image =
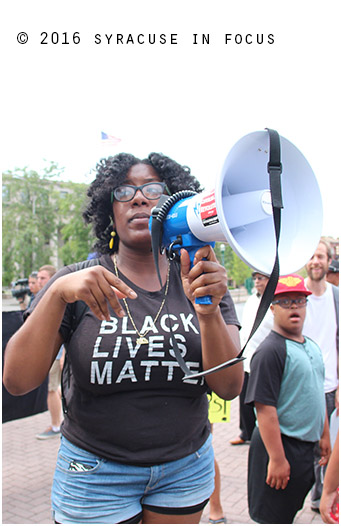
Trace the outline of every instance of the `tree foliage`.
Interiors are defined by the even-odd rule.
[[[90,229],[84,225],[81,215],[85,197],[86,185],[58,181],[61,171],[55,163],[52,163],[40,172],[26,168],[8,171],[3,174],[2,227],[3,251],[2,265],[3,285],[9,285],[11,281],[27,276],[34,270],[45,264],[52,264],[59,266],[86,258],[92,244]]]
[[[60,249],[59,255],[64,265],[68,265],[74,262],[85,260],[92,248],[93,241],[91,235],[91,225],[85,225],[82,216],[83,209],[85,204],[87,185],[82,185],[74,183],[69,183],[69,192],[61,198],[59,198],[59,229],[63,243]],[[67,216],[68,220],[64,221]]]
[[[232,280],[235,286],[238,287],[244,285],[246,279],[252,275],[252,269],[245,264],[237,255],[227,243],[216,243],[214,250],[220,263],[226,268],[229,280]],[[225,246],[225,250],[220,249],[223,244]]]

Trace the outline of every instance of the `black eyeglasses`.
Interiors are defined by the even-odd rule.
[[[288,309],[294,304],[296,304],[298,308],[300,308],[306,305],[308,301],[308,297],[303,297],[295,299],[283,298],[272,302],[273,305],[277,304],[283,308]]]
[[[264,276],[254,276],[252,277],[253,281],[259,280],[260,281],[267,279],[269,279]]]
[[[135,197],[137,191],[140,190],[145,198],[151,200],[155,200],[159,199],[166,189],[169,194],[169,190],[164,182],[149,182],[151,183],[146,183],[140,186],[137,186],[126,184],[121,185],[115,188],[111,193],[111,201],[113,202],[114,199],[120,202],[127,202],[131,200]]]

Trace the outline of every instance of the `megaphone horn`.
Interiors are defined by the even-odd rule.
[[[163,222],[162,245],[168,247],[180,234],[185,248],[197,247],[209,243],[213,245],[216,241],[227,242],[238,256],[249,266],[255,270],[269,275],[272,269],[276,252],[276,237],[274,227],[270,184],[268,174],[269,150],[269,135],[266,130],[247,134],[235,144],[228,154],[213,190],[187,197],[172,205]],[[281,186],[283,205],[281,216],[281,231],[278,251],[281,274],[288,274],[302,268],[312,255],[320,239],[322,228],[322,200],[316,178],[308,162],[300,151],[290,141],[279,135],[282,167]]]
[[[197,248],[208,243],[212,245],[217,241],[227,242],[241,259],[253,269],[271,276],[263,295],[248,341],[256,331],[273,297],[280,269],[283,274],[288,274],[301,268],[312,255],[320,239],[322,227],[322,201],[318,185],[312,169],[303,155],[293,144],[273,130],[252,133],[240,139],[230,151],[226,159],[220,176],[217,180],[214,190],[189,196],[180,192],[170,197],[162,197],[152,215],[150,225],[154,258],[161,286],[162,284],[158,266],[158,250],[160,244],[167,248],[178,245],[187,248],[192,262]],[[236,358],[201,373],[191,373],[183,359],[174,338],[174,353],[186,378],[198,378],[241,362],[245,346]],[[196,298],[196,303],[210,303],[210,297]]]

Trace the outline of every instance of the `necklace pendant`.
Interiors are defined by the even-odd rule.
[[[140,345],[144,344],[148,344],[149,342],[147,338],[143,337],[139,337],[136,341],[136,343]]]

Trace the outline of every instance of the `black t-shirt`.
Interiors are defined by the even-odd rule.
[[[164,297],[165,288],[156,292],[144,291],[119,273],[119,277],[138,293],[137,300],[127,300],[131,315],[140,333],[144,334],[147,329],[148,344],[137,345],[138,336],[128,316],[119,319],[110,307],[111,321],[99,321],[88,308],[73,333],[72,314],[74,310],[74,303],[67,306],[60,330],[64,338],[71,370],[70,378],[65,374],[67,410],[62,428],[63,435],[75,444],[104,458],[130,464],[146,466],[179,459],[197,450],[208,437],[210,430],[207,414],[207,386],[203,379],[182,380],[184,375],[174,355],[170,325],[187,366],[194,372],[202,370],[200,333],[195,310],[184,294],[177,263],[172,262],[170,272],[170,280],[167,298],[168,314],[165,305],[156,322],[153,322]],[[239,326],[231,296],[227,293],[221,304],[221,310],[226,323]],[[100,258],[100,264],[114,273],[113,262],[108,254]],[[49,284],[66,273],[75,271],[75,264],[58,271]]]

